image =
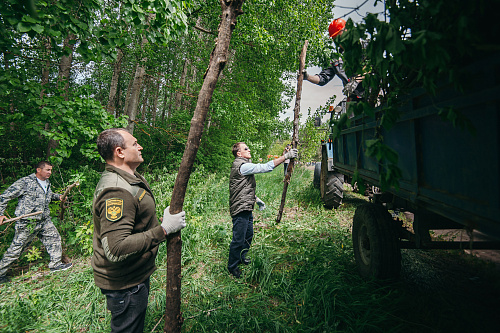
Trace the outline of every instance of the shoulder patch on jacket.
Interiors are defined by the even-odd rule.
[[[114,222],[120,219],[123,215],[123,199],[117,198],[111,198],[106,200],[105,213],[106,217],[109,221]]]
[[[146,190],[143,189],[143,191],[139,197],[138,199],[140,203],[141,200],[142,202],[142,200],[144,197],[146,193]]]

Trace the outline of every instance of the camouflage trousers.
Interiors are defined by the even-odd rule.
[[[28,247],[35,237],[38,237],[43,244],[50,256],[49,268],[52,268],[58,265],[61,261],[62,254],[61,239],[60,235],[49,217],[38,221],[18,220],[15,226],[15,233],[14,238],[9,248],[4,254],[2,259],[0,262],[0,276],[4,276],[12,263],[19,258],[23,251]]]

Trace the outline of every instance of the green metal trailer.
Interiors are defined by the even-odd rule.
[[[414,91],[399,110],[401,115],[395,126],[388,131],[382,132],[384,142],[399,154],[398,166],[402,172],[398,189],[392,188],[382,193],[374,193],[372,202],[358,207],[354,215],[352,236],[355,256],[360,272],[364,277],[390,278],[398,275],[401,267],[401,248],[500,248],[500,58],[498,55],[480,61],[473,66],[462,91],[456,91],[451,84],[441,85],[434,96],[430,96],[423,89]],[[365,155],[365,141],[376,137],[375,131],[380,129],[373,117],[359,116],[352,119],[349,127],[342,130],[340,136],[323,144],[322,183],[334,175],[353,176],[356,171],[369,186],[380,187],[381,166],[378,161]],[[429,230],[456,228],[479,231],[492,237],[492,242],[438,242],[431,239]],[[455,126],[451,121],[442,119],[438,111],[451,107],[472,122],[475,133]],[[388,210],[413,212],[414,216],[413,228],[403,228],[401,221],[392,217]],[[376,113],[375,119],[384,111],[381,107]]]

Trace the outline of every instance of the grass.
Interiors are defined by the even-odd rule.
[[[226,270],[228,250],[232,234],[232,225],[228,210],[228,180],[226,175],[203,176],[195,174],[190,183],[184,206],[187,213],[188,227],[182,231],[183,246],[182,295],[183,332],[488,332],[498,328],[498,320],[489,314],[499,307],[494,303],[481,305],[475,309],[460,303],[461,297],[452,291],[446,293],[440,289],[419,288],[418,283],[409,284],[402,281],[386,285],[362,280],[357,274],[353,257],[350,230],[352,217],[357,206],[366,201],[364,197],[346,191],[344,203],[338,210],[324,210],[317,190],[312,187],[312,172],[301,168],[295,170],[288,191],[282,222],[276,225],[275,219],[280,202],[283,186],[281,168],[271,173],[257,175],[257,194],[267,205],[266,211],[254,211],[255,237],[249,255],[253,261],[247,266],[242,266],[243,277],[235,280]],[[71,258],[76,266],[70,270],[48,275],[46,266],[35,266],[23,275],[15,276],[12,282],[0,287],[0,332],[108,332],[110,316],[106,309],[105,298],[94,284],[89,258]],[[166,267],[166,246],[161,244],[157,262],[158,270],[152,276],[145,332],[162,332],[164,323]],[[156,174],[149,176],[158,204],[158,212],[162,211],[170,197],[175,177]],[[498,285],[490,285],[499,275],[479,275],[491,293],[498,293]],[[468,295],[467,302],[477,302]],[[451,253],[452,258],[462,258],[457,254]]]

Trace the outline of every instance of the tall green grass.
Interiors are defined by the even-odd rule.
[[[452,331],[487,332],[492,323],[487,314],[470,313],[465,307],[455,316],[445,309],[456,307],[456,300],[435,290],[436,297],[417,292],[400,283],[384,285],[362,280],[357,274],[353,258],[350,231],[352,216],[356,207],[367,200],[361,196],[346,191],[344,203],[338,210],[324,210],[317,189],[312,188],[312,172],[303,168],[295,169],[288,191],[284,214],[280,224],[275,222],[283,187],[283,175],[281,167],[270,173],[257,175],[257,194],[267,205],[266,211],[254,210],[255,237],[248,256],[253,260],[249,266],[241,266],[243,274],[241,279],[236,279],[227,273],[227,256],[232,234],[232,224],[228,208],[228,175],[207,174],[198,169],[191,178],[184,205],[188,225],[182,232],[182,294],[183,332],[445,332]],[[23,275],[14,277],[13,282],[0,287],[0,332],[108,332],[110,316],[106,309],[105,298],[94,285],[89,257],[71,258],[76,264],[73,269],[55,274],[45,274],[46,268],[35,267]],[[166,267],[166,245],[162,244],[157,259],[158,270],[151,276],[151,288],[145,332],[162,332],[164,323]],[[159,217],[170,201],[175,175],[156,171],[145,175],[152,185],[157,200]]]

